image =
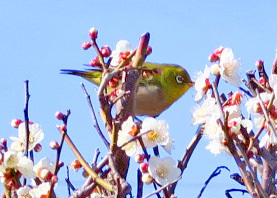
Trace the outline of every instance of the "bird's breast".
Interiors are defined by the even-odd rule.
[[[166,102],[161,88],[157,86],[151,85],[147,85],[149,86],[139,86],[137,93],[137,97],[136,98],[137,102],[135,110],[135,114],[138,115],[156,116],[160,114],[161,112],[167,108],[168,108],[168,105],[166,105]]]

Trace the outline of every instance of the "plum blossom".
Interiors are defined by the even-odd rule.
[[[44,134],[40,125],[36,123],[32,124],[29,124],[29,133],[30,131],[29,138],[29,144],[28,151],[30,151],[39,143],[43,140],[44,136]],[[18,137],[10,137],[10,139],[14,141],[13,145],[11,147],[13,150],[18,151],[25,151],[26,143],[26,137],[25,122],[24,122],[20,124],[18,128]]]
[[[129,41],[125,40],[120,40],[116,45],[116,49],[112,51],[112,53],[110,57],[112,57],[112,60],[110,64],[113,66],[115,66],[119,65],[122,53],[127,53],[132,52],[131,43],[130,45]]]
[[[220,58],[219,67],[220,65],[219,71],[222,78],[226,81],[238,87],[240,84],[240,77],[237,72],[237,70],[240,66],[241,65],[239,61],[238,60],[234,58],[234,56],[233,52],[231,48],[224,48],[221,54]]]
[[[55,168],[54,164],[51,162],[50,162],[49,158],[43,158],[34,166],[34,170],[38,178],[42,181],[48,181],[50,180],[52,175],[54,174]]]
[[[21,187],[16,191],[18,198],[32,198],[30,194],[29,193],[32,188],[30,186],[26,185]]]
[[[169,143],[170,138],[169,133],[169,127],[166,121],[162,120],[157,120],[151,117],[148,117],[143,121],[141,129],[141,133],[146,133],[146,134],[142,136],[143,144],[144,142],[145,147],[154,147],[158,145],[165,146]]]
[[[177,167],[177,163],[171,158],[169,157],[162,159],[161,159],[158,157],[154,156],[149,159],[149,174],[154,178],[156,182],[163,186],[164,185],[168,184],[173,181],[177,179],[181,174],[181,170]]]
[[[203,73],[201,70],[198,74],[198,78],[196,79],[194,87],[197,92],[197,93],[194,100],[196,102],[200,102],[209,89],[211,85],[210,82],[210,68],[206,66]]]
[[[201,106],[197,105],[199,106],[194,110],[193,114],[193,118],[191,123],[194,125],[201,124],[202,124],[206,123],[209,119],[213,118],[216,119],[220,118],[220,113],[219,109],[216,105],[216,100],[213,98],[209,96],[204,100],[204,101]]]
[[[123,145],[131,140],[137,135],[138,131],[137,127],[133,121],[133,119],[131,116],[122,124],[121,129],[118,134],[118,139],[117,144],[119,147],[123,146],[122,149],[125,150],[126,154],[129,156],[134,156],[142,152],[142,149],[138,141],[138,140],[131,141],[131,142],[124,146]]]
[[[51,185],[49,182],[46,182],[42,183],[38,186],[36,186],[32,189],[29,191],[29,195],[30,194],[32,198],[47,197],[48,197],[49,193],[50,193],[50,189]]]
[[[18,164],[17,163],[17,168],[20,172],[25,178],[35,178],[36,175],[33,169],[33,164],[32,160],[28,158],[25,156],[24,156],[20,158]]]

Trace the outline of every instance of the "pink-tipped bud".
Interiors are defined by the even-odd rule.
[[[98,30],[96,28],[92,27],[93,28],[90,28],[89,32],[89,36],[90,36],[92,40],[96,39],[98,35]]]
[[[78,171],[82,166],[80,162],[78,161],[80,160],[75,159],[70,165],[70,167],[74,169],[76,171]]]
[[[7,139],[3,138],[2,137],[0,141],[1,143],[4,147],[7,147]]]
[[[56,150],[60,148],[60,146],[58,142],[56,141],[51,141],[50,144],[50,148],[54,150]]]
[[[56,184],[58,181],[58,179],[57,175],[53,175],[51,178],[51,183]]]
[[[142,178],[141,179],[144,184],[151,184],[153,181],[153,177],[148,173],[144,173],[146,174],[142,174]]]
[[[14,128],[18,128],[21,123],[23,123],[23,121],[19,119],[13,119],[11,122],[11,126]]]
[[[89,49],[91,46],[91,42],[83,42],[82,44],[82,48],[85,50]]]
[[[109,57],[112,53],[112,52],[109,46],[103,46],[101,49],[101,53],[103,57]]]
[[[255,66],[259,68],[263,67],[264,66],[264,62],[262,60],[258,60],[255,62]]]
[[[57,125],[58,130],[65,132],[67,127],[65,126],[67,125],[63,124],[61,125]]]
[[[143,163],[141,163],[140,166],[140,171],[143,173],[148,173],[148,170],[149,164],[145,162]]]
[[[55,114],[55,116],[58,120],[62,120],[65,119],[66,116],[62,113],[59,111],[58,110]]]
[[[138,163],[142,163],[144,160],[144,155],[140,154],[137,154],[135,157],[135,161]]]
[[[218,56],[214,53],[213,53],[209,55],[208,60],[211,62],[215,62],[219,60],[219,56]]]
[[[146,54],[149,55],[152,53],[152,47],[151,46],[147,46]]]
[[[90,66],[99,67],[101,66],[101,64],[98,57],[95,58],[90,61]]]
[[[42,145],[38,143],[38,144],[35,145],[34,150],[36,152],[40,152],[42,149]]]

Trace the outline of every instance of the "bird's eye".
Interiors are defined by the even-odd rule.
[[[177,77],[176,75],[176,81],[181,84],[182,83],[184,82],[184,78],[182,76],[178,75]]]

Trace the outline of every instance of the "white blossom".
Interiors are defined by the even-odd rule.
[[[36,123],[32,124],[29,124],[29,140],[28,151],[30,151],[39,143],[43,140],[44,136],[44,134],[40,125]],[[26,139],[26,135],[25,122],[24,122],[20,124],[18,128],[18,137],[9,137],[15,142],[17,142],[15,148],[14,146],[15,150],[24,150],[25,152],[26,143],[27,143]],[[20,147],[21,145],[21,149]]]
[[[226,81],[238,87],[240,84],[241,79],[237,72],[237,70],[240,66],[241,65],[239,61],[238,60],[234,58],[234,56],[233,52],[231,48],[224,48],[221,54],[220,59],[220,64],[219,62],[220,69],[220,73],[222,78]]]
[[[16,191],[18,198],[32,198],[30,194],[29,193],[32,188],[30,186],[26,185],[21,187]]]
[[[131,45],[129,42],[130,41],[125,40],[121,40],[117,42],[116,49],[112,51],[112,53],[110,57],[112,57],[112,60],[110,64],[113,66],[115,66],[119,65],[119,63],[120,57],[119,57],[121,52],[132,52]]]
[[[136,134],[132,134],[137,132],[133,130],[137,130],[137,128],[134,122],[133,123],[133,119],[131,116],[122,124],[121,129],[118,134],[118,139],[117,144],[119,147],[123,146],[122,148],[126,153],[129,156],[134,156],[142,152],[142,149],[138,141],[138,140],[131,141],[131,142],[124,146],[123,145],[128,142],[134,138]]]
[[[168,144],[169,142],[169,127],[166,121],[162,120],[155,120],[157,119],[150,117],[148,117],[143,121],[141,129],[141,133],[146,133],[146,134],[142,136],[142,139],[144,144],[146,148],[150,147],[154,147],[158,145],[164,146]]]
[[[198,107],[194,110],[193,114],[193,118],[191,123],[194,125],[201,124],[202,124],[206,123],[209,119],[213,118],[216,119],[220,118],[220,113],[219,109],[216,105],[216,100],[210,96],[206,98],[201,106],[197,105]]]
[[[150,175],[154,178],[156,182],[163,186],[164,185],[168,184],[173,181],[180,177],[181,173],[181,171],[177,166],[176,162],[171,158],[169,157],[162,159],[161,159],[158,157],[154,156],[149,159],[149,171]]]
[[[198,74],[198,78],[196,79],[194,87],[197,92],[194,101],[196,102],[200,102],[204,96],[207,92],[210,86],[210,68],[206,66],[204,72],[201,72],[201,70]]]
[[[50,191],[51,184],[49,182],[46,182],[42,183],[38,186],[36,186],[32,189],[29,192],[29,193],[32,197],[33,198],[38,198],[42,196],[46,196],[49,195]]]
[[[18,163],[17,168],[20,172],[25,178],[35,178],[36,174],[33,169],[33,164],[32,160],[31,160],[25,156],[24,156],[20,158]]]

